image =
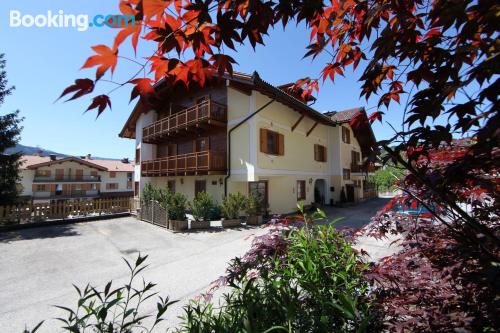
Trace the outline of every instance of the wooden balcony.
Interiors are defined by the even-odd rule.
[[[376,171],[376,169],[374,165],[370,163],[369,165],[351,163],[351,173],[372,173]]]
[[[216,127],[225,127],[227,122],[227,108],[226,106],[211,100],[206,100],[165,118],[159,120],[143,128],[143,135],[142,140],[146,143],[157,143],[166,138],[173,138],[181,136],[185,136],[190,133],[196,133],[201,129],[210,129]]]
[[[200,152],[172,156],[141,162],[141,175],[146,177],[161,176],[190,175],[215,174],[224,174],[227,167],[227,160],[225,152],[204,151]]]

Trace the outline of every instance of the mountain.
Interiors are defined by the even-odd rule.
[[[13,153],[20,152],[25,155],[33,155],[38,153],[42,155],[43,156],[47,156],[51,154],[53,154],[59,157],[66,157],[75,156],[79,157],[80,156],[69,154],[65,154],[56,152],[39,147],[27,146],[21,144],[17,144],[16,147],[6,149],[4,153],[8,155]],[[110,160],[119,160],[121,159],[100,157],[92,156],[92,159],[103,160],[103,159]]]

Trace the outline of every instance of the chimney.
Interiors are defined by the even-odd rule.
[[[86,158],[87,157],[83,155],[79,157],[81,158],[79,159],[83,159],[82,160]]]
[[[124,158],[120,161],[122,161],[122,163],[124,163],[128,164],[129,162],[129,158]]]
[[[91,154],[87,154],[87,159],[90,160],[91,160]]]
[[[56,159],[56,155],[54,154],[50,154],[49,156],[51,161],[55,161]]]

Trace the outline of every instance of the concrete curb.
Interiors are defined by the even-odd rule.
[[[129,212],[124,212],[122,213],[118,213],[96,216],[90,216],[78,218],[64,219],[52,220],[44,222],[37,222],[21,224],[16,224],[0,226],[0,232],[6,232],[20,230],[50,226],[64,225],[67,224],[80,223],[94,221],[131,216],[132,214]]]

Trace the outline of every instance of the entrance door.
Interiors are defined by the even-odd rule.
[[[202,192],[206,192],[206,180],[196,180],[195,183],[195,195],[196,197],[198,193]]]
[[[249,194],[252,195],[256,196],[260,201],[262,209],[262,214],[266,214],[267,212],[267,208],[269,207],[268,196],[268,182],[266,181],[257,181],[255,182],[249,182]]]
[[[324,179],[323,179],[318,179],[315,181],[314,188],[314,202],[318,204],[323,205],[325,204],[326,182]]]
[[[355,200],[354,190],[354,186],[351,184],[347,184],[346,187],[346,193],[347,201],[350,202],[354,202]]]

